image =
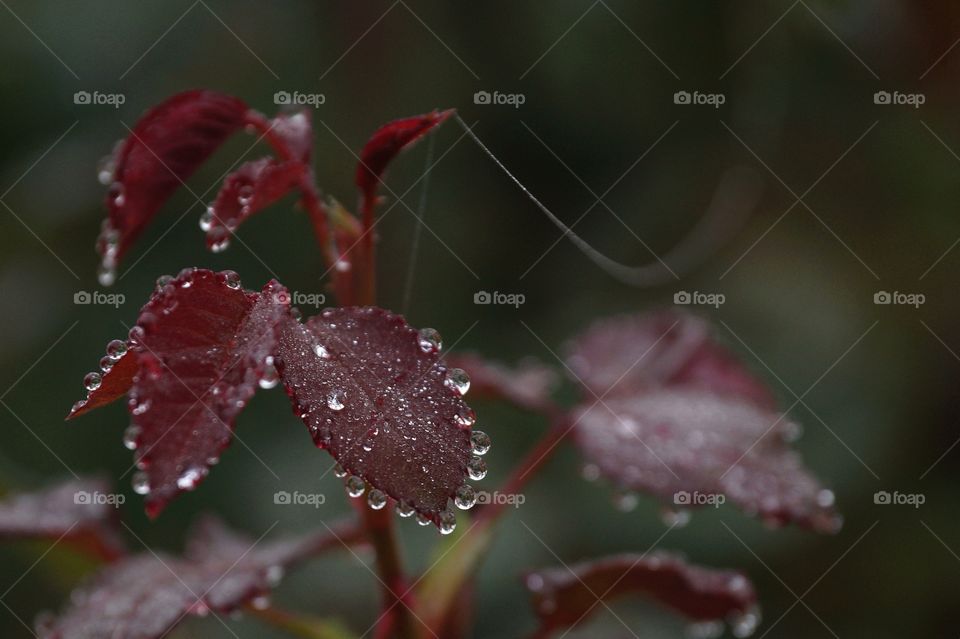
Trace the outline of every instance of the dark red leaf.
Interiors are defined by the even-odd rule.
[[[239,169],[228,176],[216,199],[201,220],[201,225],[206,231],[207,247],[215,251],[223,250],[232,233],[244,220],[273,203],[291,191],[299,182],[306,170],[306,166],[297,161],[281,162],[269,156],[258,160],[245,163]]]
[[[123,540],[116,530],[118,497],[113,493],[108,482],[95,478],[84,478],[67,481],[38,492],[14,495],[0,502],[0,537],[10,539],[48,539],[66,541],[107,558],[113,558],[125,553]]]
[[[138,369],[136,357],[127,350],[126,343],[116,339],[108,345],[108,353],[101,361],[101,372],[88,374],[85,380],[88,391],[86,398],[75,403],[66,419],[71,419],[112,402],[126,394],[132,386]],[[110,355],[119,352],[113,347],[122,348],[122,354],[117,358]]]
[[[447,367],[463,369],[469,376],[471,389],[474,396],[502,399],[535,411],[542,410],[551,403],[551,394],[558,382],[556,371],[534,360],[524,360],[512,368],[473,353],[452,354],[445,358]]]
[[[683,510],[696,506],[717,505],[729,500],[773,526],[793,523],[818,531],[835,532],[841,524],[833,509],[834,496],[812,477],[788,443],[797,436],[799,427],[784,417],[739,398],[715,395],[698,389],[680,388],[659,390],[631,397],[614,397],[575,410],[575,439],[589,462],[622,489],[639,491],[657,496],[672,509]]]
[[[69,607],[57,618],[47,616],[37,622],[38,636],[43,639],[88,639],[96,637],[108,637],[120,639],[154,639],[164,636],[187,615],[204,616],[210,612],[227,613],[253,602],[277,585],[285,569],[325,549],[356,541],[356,534],[342,525],[334,527],[335,536],[326,531],[287,540],[260,543],[228,530],[219,522],[208,520],[202,524],[189,543],[186,558],[147,553],[131,557],[106,567],[85,585],[73,593]]]
[[[767,387],[739,362],[733,354],[713,339],[707,322],[696,316],[672,309],[648,314],[615,317],[597,321],[568,346],[567,363],[579,380],[598,396],[628,396],[647,389],[666,386],[691,386],[722,394],[745,398],[764,408],[773,409],[776,402]]]
[[[367,206],[371,205],[375,200],[377,188],[385,169],[395,156],[418,140],[436,126],[440,124],[453,114],[454,110],[436,111],[426,114],[397,120],[387,123],[375,131],[362,150],[355,177],[355,182]]]
[[[398,316],[377,308],[328,309],[305,324],[289,323],[280,337],[277,366],[297,413],[307,425],[318,447],[326,448],[347,471],[395,499],[404,502],[443,528],[441,514],[449,518],[448,501],[464,483],[471,458],[471,427],[475,416],[453,385],[446,382],[446,369],[440,362],[439,347],[427,329],[419,333]]]
[[[103,260],[101,282],[112,282],[111,274],[132,243],[174,191],[233,133],[243,126],[248,106],[239,99],[211,91],[195,90],[178,94],[150,110],[139,120],[128,138],[119,145],[101,169],[101,181],[110,185],[106,203],[109,214],[96,246]]]
[[[231,440],[234,421],[259,385],[277,383],[271,362],[279,323],[289,315],[287,290],[275,282],[269,282],[259,294],[243,290],[235,273],[188,269],[171,281],[162,285],[143,309],[130,339],[140,370],[130,395],[131,427],[125,440],[138,449],[136,456],[140,471],[134,481],[138,492],[147,493],[147,512],[155,517],[172,497],[195,487]]]
[[[554,568],[528,573],[524,581],[532,595],[534,608],[541,621],[544,637],[548,632],[577,625],[593,613],[603,610],[603,602],[631,594],[645,594],[696,623],[729,621],[736,636],[748,636],[759,621],[755,590],[748,578],[739,572],[706,568],[688,564],[680,557],[665,553],[652,553],[648,555],[624,554],[586,562],[563,568]]]

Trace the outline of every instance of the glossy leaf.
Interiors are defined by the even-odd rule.
[[[592,614],[604,610],[604,602],[634,594],[641,594],[651,598],[694,622],[721,622],[729,620],[737,636],[747,636],[759,621],[755,590],[748,578],[739,572],[706,568],[689,564],[677,556],[665,553],[652,553],[648,555],[624,554],[563,567],[559,567],[528,573],[524,582],[532,597],[533,605],[542,625],[541,637],[550,632],[578,625]]]
[[[773,526],[792,523],[821,532],[835,532],[841,523],[833,509],[834,493],[821,487],[788,444],[798,435],[798,426],[779,414],[760,408],[745,400],[687,388],[660,390],[631,397],[616,397],[597,403],[590,402],[574,412],[574,436],[588,462],[595,465],[601,474],[622,489],[649,493],[676,510],[733,502],[750,515],[757,516]]]
[[[306,171],[306,166],[297,161],[278,161],[270,156],[244,164],[227,177],[215,200],[205,214],[202,225],[206,230],[207,247],[213,250],[220,250],[233,231],[246,219],[275,202],[295,188]]]
[[[88,639],[94,637],[111,637],[126,639],[156,639],[165,635],[188,615],[205,616],[211,612],[228,613],[253,602],[277,585],[285,569],[326,549],[355,542],[356,536],[351,527],[333,526],[335,536],[327,532],[272,542],[255,540],[231,531],[215,520],[205,520],[191,537],[185,557],[146,553],[124,559],[105,568],[71,595],[71,602],[59,617],[45,616],[37,622],[37,634],[42,639]]]
[[[120,143],[101,169],[100,181],[110,185],[106,203],[109,214],[97,244],[103,262],[102,281],[109,284],[108,275],[168,198],[231,135],[244,125],[244,116],[248,109],[244,102],[236,98],[211,91],[195,90],[178,94],[150,110],[139,120],[128,137]]]
[[[469,375],[470,381],[471,396],[502,399],[532,410],[543,410],[551,403],[551,394],[559,381],[556,371],[534,360],[524,360],[514,367],[510,367],[495,361],[488,360],[477,354],[471,353],[453,354],[444,359],[448,368],[460,368]]]
[[[66,481],[37,492],[16,494],[0,501],[0,537],[8,539],[44,539],[64,541],[91,551],[106,558],[113,558],[125,552],[123,541],[116,528],[118,499],[108,482],[95,478],[80,478]]]
[[[140,314],[131,345],[138,359],[140,372],[131,391],[129,404],[132,417],[130,443],[137,447],[136,459],[140,472],[134,486],[147,494],[147,511],[155,517],[174,496],[197,485],[232,439],[234,421],[261,382],[269,384],[272,374],[270,359],[275,348],[278,324],[289,315],[287,290],[275,282],[269,282],[259,294],[242,290],[235,273],[187,270],[158,290]]]
[[[355,177],[355,182],[367,206],[372,205],[376,197],[376,192],[386,167],[399,153],[410,146],[452,115],[454,110],[436,111],[427,114],[396,120],[386,124],[375,131],[362,150]]]
[[[578,380],[597,396],[627,396],[653,388],[669,386],[695,387],[723,395],[742,397],[764,408],[772,409],[775,405],[774,398],[763,382],[753,375],[731,352],[712,337],[709,325],[702,318],[683,312],[667,310],[633,316],[620,316],[599,320],[571,342],[567,349],[567,363]]]
[[[470,455],[470,437],[473,414],[458,391],[445,383],[446,368],[440,363],[439,350],[398,316],[375,307],[328,309],[305,324],[286,324],[279,343],[277,366],[297,414],[303,419],[318,447],[326,448],[349,473],[356,475],[394,499],[403,501],[436,522],[459,486],[465,483]]]

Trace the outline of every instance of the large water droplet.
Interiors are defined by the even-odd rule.
[[[374,510],[380,510],[387,504],[387,497],[385,493],[378,489],[371,489],[368,493],[367,498],[367,502],[370,508]]]
[[[476,455],[485,455],[490,450],[492,443],[490,438],[484,431],[474,430],[471,435],[471,450]]]
[[[168,285],[173,281],[173,276],[166,274],[158,277],[155,283],[156,285],[156,291],[159,292],[161,291]]]
[[[279,382],[279,375],[274,365],[270,364],[265,367],[265,368],[258,382],[261,389],[270,389],[275,387]]]
[[[190,490],[194,489],[205,474],[205,469],[198,467],[191,467],[182,475],[177,480],[177,486],[181,489],[186,490]]]
[[[439,518],[438,527],[441,534],[446,535],[451,534],[456,529],[456,517],[454,513],[448,510],[440,513]]]
[[[318,343],[318,344],[314,345],[314,352],[316,356],[322,359],[328,359],[330,356],[329,352],[323,345]]]
[[[127,345],[125,341],[117,339],[114,339],[109,342],[106,347],[106,355],[115,361],[119,360],[127,351]]]
[[[335,477],[339,478],[343,478],[347,476],[347,472],[338,462],[333,468],[333,473]]]
[[[481,480],[486,476],[487,472],[486,464],[480,457],[474,456],[469,461],[467,465],[468,474],[470,478],[475,481]]]
[[[475,490],[470,485],[464,484],[457,489],[454,500],[455,505],[462,510],[468,510],[474,506],[477,500],[477,496]]]
[[[132,423],[125,431],[123,437],[123,442],[126,448],[130,450],[136,450],[138,443],[138,439],[143,430],[140,427]]]
[[[239,274],[234,271],[230,270],[225,270],[220,273],[224,278],[225,283],[229,288],[234,289],[239,289],[241,286],[241,280]]]
[[[112,267],[101,265],[98,270],[97,277],[99,283],[103,286],[110,286],[116,281],[116,270]]]
[[[143,471],[136,471],[132,478],[132,486],[135,493],[142,495],[147,495],[150,491],[150,484],[148,475]]]
[[[199,222],[200,229],[205,232],[209,231],[213,228],[216,217],[216,213],[214,208],[210,205],[201,216]]]
[[[438,331],[432,328],[424,328],[419,331],[419,343],[421,350],[427,353],[438,352],[442,349],[442,339]]]
[[[468,374],[463,370],[459,368],[452,368],[447,371],[445,379],[445,384],[451,388],[455,389],[461,396],[466,394],[468,392],[471,383]]]
[[[114,366],[115,362],[113,359],[108,356],[105,356],[100,359],[99,365],[102,373],[107,373]]]
[[[413,515],[415,511],[415,509],[404,501],[398,501],[396,505],[395,510],[398,515],[403,518],[407,518]]]
[[[455,422],[461,426],[468,427],[473,425],[476,420],[476,415],[474,411],[467,406],[462,406],[455,416]]]
[[[353,498],[357,498],[361,496],[365,489],[365,481],[360,477],[355,475],[348,478],[345,484],[346,491],[349,496]]]
[[[208,246],[211,251],[215,253],[220,253],[224,251],[229,247],[230,241],[230,233],[226,228],[220,227],[212,228],[208,235]]]
[[[102,375],[98,372],[90,372],[84,377],[83,382],[84,387],[89,391],[94,391],[98,389],[102,382]]]
[[[339,411],[343,409],[345,405],[345,401],[346,397],[344,392],[338,389],[331,392],[327,398],[327,404],[328,408],[335,411]]]

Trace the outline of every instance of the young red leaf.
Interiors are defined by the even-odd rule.
[[[375,201],[376,192],[385,169],[395,156],[421,138],[432,129],[443,122],[453,114],[454,110],[436,111],[430,113],[389,122],[375,131],[362,150],[355,177],[355,182],[364,201],[362,208],[371,207]]]
[[[577,378],[599,397],[628,396],[650,388],[666,386],[692,386],[720,394],[742,397],[764,408],[773,409],[776,402],[767,387],[739,362],[733,354],[713,339],[707,322],[696,316],[672,310],[646,314],[615,317],[597,321],[568,346],[567,363]]]
[[[469,386],[475,396],[506,400],[522,407],[537,411],[542,410],[551,403],[551,394],[558,382],[556,371],[534,360],[525,360],[512,368],[495,361],[488,360],[477,354],[472,353],[452,354],[444,359],[450,369],[460,368],[469,375]]]
[[[440,526],[453,514],[446,512],[448,501],[465,481],[471,461],[471,426],[476,418],[453,383],[445,382],[447,370],[440,362],[438,337],[430,328],[419,332],[407,325],[403,318],[376,307],[329,309],[302,325],[296,322],[285,325],[279,341],[277,367],[297,414],[305,421],[317,446],[328,450],[345,469],[396,500],[403,502]]]
[[[666,553],[653,553],[648,555],[623,554],[564,567],[552,568],[528,573],[525,578],[526,587],[532,594],[533,606],[540,619],[542,630],[538,636],[545,636],[552,631],[575,626],[594,613],[602,610],[604,602],[631,594],[644,594],[696,623],[729,621],[736,636],[748,636],[760,621],[755,591],[748,578],[739,572],[706,568],[686,563],[682,558]]]
[[[131,426],[126,438],[128,445],[138,448],[136,456],[140,470],[134,481],[136,490],[147,495],[147,512],[155,517],[176,494],[194,488],[232,439],[234,420],[260,385],[268,386],[277,382],[271,362],[279,323],[289,315],[287,290],[275,282],[269,282],[259,294],[243,290],[235,273],[187,269],[174,279],[162,285],[142,310],[130,342],[140,368],[130,395]]]
[[[145,227],[174,191],[232,134],[243,126],[248,107],[239,99],[211,91],[195,90],[178,94],[150,110],[139,120],[128,137],[118,145],[101,169],[100,180],[110,186],[106,202],[109,214],[97,243],[102,260],[101,283],[110,284],[116,265]]]
[[[230,531],[214,520],[208,520],[192,535],[185,558],[161,554],[145,553],[127,558],[105,568],[74,593],[66,610],[57,618],[46,616],[37,622],[37,634],[42,639],[86,639],[94,637],[107,637],[127,639],[156,639],[164,636],[188,615],[204,616],[213,610],[217,614],[232,612],[264,595],[279,582],[285,569],[328,548],[356,542],[354,527],[335,526],[331,535],[327,530],[293,539],[258,543],[254,540]]]
[[[84,478],[67,481],[37,492],[16,494],[0,502],[0,537],[10,539],[49,539],[66,541],[107,558],[114,558],[125,553],[124,543],[116,528],[116,500],[107,500],[113,493],[108,482],[95,478]]]
[[[107,353],[101,361],[101,371],[88,374],[85,378],[85,382],[88,392],[86,398],[75,403],[67,417],[68,420],[110,403],[127,394],[133,384],[138,368],[136,356],[130,353],[125,342],[120,340],[115,340],[108,343]]]
[[[255,161],[247,162],[227,177],[216,199],[201,219],[201,226],[206,232],[207,247],[216,252],[225,248],[233,231],[245,220],[255,213],[272,204],[295,188],[306,171],[306,166],[298,161],[279,161],[271,157],[266,157]]]
[[[833,509],[834,493],[823,488],[805,468],[797,454],[790,449],[789,442],[796,437],[798,427],[784,417],[738,398],[721,396],[695,389],[666,389],[630,397],[616,397],[582,407],[574,412],[576,440],[585,457],[605,476],[621,488],[652,494],[674,509],[720,504],[729,499],[745,511],[773,525],[792,523],[821,532],[836,532],[841,522]]]

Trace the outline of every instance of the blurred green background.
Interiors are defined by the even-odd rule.
[[[846,525],[836,537],[770,529],[729,507],[701,513],[657,544],[710,566],[742,568],[757,584],[767,626],[775,637],[956,636],[960,533],[956,505],[959,336],[957,284],[960,181],[959,66],[960,6],[943,1],[673,2],[487,0],[483,2],[261,2],[212,0],[159,2],[4,0],[0,9],[0,222],[1,386],[0,483],[5,491],[35,488],[76,473],[100,472],[116,479],[129,498],[123,513],[132,546],[178,550],[186,527],[200,512],[213,511],[256,538],[279,519],[274,533],[304,531],[349,510],[325,452],[317,451],[280,390],[258,394],[238,423],[240,437],[200,489],[179,499],[156,522],[148,522],[129,486],[131,457],[119,441],[128,418],[119,404],[67,425],[62,420],[110,338],[123,336],[159,275],[190,266],[235,269],[252,289],[276,275],[293,291],[325,291],[306,218],[286,200],[247,223],[226,253],[208,254],[196,222],[204,207],[182,189],[128,255],[113,291],[127,296],[121,308],[74,305],[75,292],[99,290],[93,245],[104,210],[95,165],[147,108],[181,90],[202,86],[228,92],[271,114],[275,91],[322,93],[326,102],[315,110],[317,177],[323,189],[353,207],[354,152],[383,121],[452,106],[543,202],[571,224],[646,151],[645,155],[603,201],[575,228],[603,252],[634,265],[651,261],[649,249],[663,255],[700,219],[723,171],[736,164],[754,168],[766,180],[762,201],[734,238],[678,282],[646,290],[623,286],[595,267],[507,180],[453,122],[437,132],[431,178],[408,316],[413,325],[436,327],[449,345],[512,362],[531,355],[551,364],[565,339],[598,317],[670,304],[678,290],[724,293],[723,307],[696,309],[718,321],[718,334],[768,380],[786,408],[815,384],[790,414],[807,428],[797,446],[814,473],[835,490]],[[578,455],[568,444],[528,489],[526,505],[505,519],[479,579],[476,637],[518,637],[535,627],[518,570],[558,563],[524,523],[567,563],[605,553],[646,550],[665,530],[650,499],[628,514],[613,508],[610,486],[580,480]],[[39,610],[60,608],[87,567],[61,547],[35,563],[50,544],[7,544],[0,548],[0,636],[23,637]],[[295,571],[273,597],[285,608],[341,618],[361,632],[371,624],[378,604],[375,580],[343,552]],[[476,402],[480,425],[495,441],[483,487],[492,490],[543,430],[543,420],[502,406]],[[380,304],[401,311],[416,219],[399,205],[380,223]],[[684,623],[646,603],[633,599],[614,606],[629,632],[607,611],[569,636],[681,637]],[[251,139],[238,136],[189,182],[204,202],[212,200],[221,174],[248,150]],[[438,534],[405,521],[400,524],[409,564],[423,568]],[[425,170],[426,144],[397,161],[387,179],[402,194]],[[272,494],[281,488],[330,494],[322,510],[274,507]],[[523,307],[475,306],[478,290],[524,293]],[[921,508],[874,505],[877,490],[925,494]],[[176,637],[230,637],[220,622],[192,619]],[[925,294],[921,307],[874,305],[878,290]],[[724,94],[721,108],[673,103],[680,90]],[[74,104],[80,90],[124,94],[122,107]],[[479,90],[524,94],[523,106],[474,104]],[[875,104],[876,91],[924,95],[923,106]],[[242,637],[279,637],[253,621],[226,621]],[[404,199],[415,211],[421,191],[415,187]]]

